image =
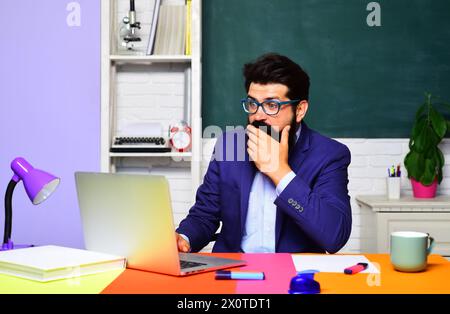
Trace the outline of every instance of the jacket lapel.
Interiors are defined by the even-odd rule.
[[[240,208],[241,240],[244,233],[246,217],[248,212],[248,205],[250,192],[251,188],[257,169],[253,162],[250,161],[247,149],[245,149],[245,161],[240,162],[240,170],[241,180],[240,189],[241,195],[240,204]],[[245,143],[247,143],[247,135]]]
[[[302,127],[300,137],[296,143],[294,147],[289,154],[288,161],[289,165],[296,175],[301,164],[305,152],[309,149],[310,143],[310,131],[305,122],[302,122]],[[275,230],[275,247],[277,248],[281,233],[281,228],[283,223],[284,215],[281,209],[277,208]]]
[[[296,143],[293,149],[290,153],[289,155],[288,162],[292,170],[293,170],[296,174],[301,164],[300,162],[302,159],[304,154],[303,153],[309,149],[310,145],[310,130],[307,126],[305,122],[302,122],[302,127],[300,135],[300,137]]]

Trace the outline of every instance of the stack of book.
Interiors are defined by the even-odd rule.
[[[186,0],[186,4],[183,0],[170,2],[161,4],[161,0],[155,0],[154,10],[147,50],[147,55],[184,55],[182,54],[191,55],[191,0]]]
[[[43,282],[51,281],[61,279],[70,278],[113,270],[125,269],[126,265],[126,258],[108,254],[78,249],[49,245],[47,246],[33,247],[0,252],[0,274],[4,274],[33,280]]]

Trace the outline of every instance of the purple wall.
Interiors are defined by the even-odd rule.
[[[12,174],[9,163],[17,156],[23,156],[35,167],[52,173],[61,178],[61,184],[49,199],[37,206],[31,204],[21,183],[17,184],[13,199],[13,221],[12,238],[15,243],[53,244],[83,248],[83,240],[74,180],[74,170],[96,171],[100,170],[100,0],[15,0],[0,2],[0,36],[1,42],[0,65],[0,233],[3,240],[4,209],[3,202],[4,192]],[[69,27],[66,20],[70,12],[65,9],[70,2],[78,2],[81,7],[81,26]]]

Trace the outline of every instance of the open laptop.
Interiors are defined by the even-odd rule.
[[[225,268],[245,265],[245,261],[221,258],[191,253],[178,253],[168,183],[164,176],[148,175],[75,172],[78,199],[81,215],[86,249],[123,256],[127,258],[127,267],[130,268],[179,276]]]

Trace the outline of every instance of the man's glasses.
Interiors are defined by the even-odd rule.
[[[274,99],[266,100],[261,103],[260,103],[254,99],[250,98],[246,98],[241,100],[242,105],[245,112],[251,114],[255,114],[260,106],[261,107],[262,107],[263,112],[268,115],[275,115],[279,112],[282,105],[284,105],[296,103],[300,101],[301,100],[280,101],[276,99]]]

